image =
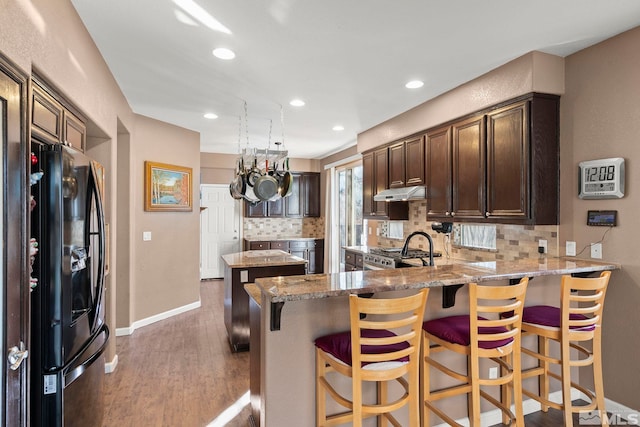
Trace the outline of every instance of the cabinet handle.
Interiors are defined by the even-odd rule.
[[[485,215],[485,217],[490,217],[491,213],[490,215],[490,212],[486,212]]]
[[[455,212],[451,212],[451,217],[454,217],[455,216]]]
[[[445,212],[445,216],[450,216],[450,212],[446,211],[448,212]]]

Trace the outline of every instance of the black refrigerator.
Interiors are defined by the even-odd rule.
[[[63,145],[50,145],[32,141],[32,174],[42,172],[41,180],[31,186],[34,206],[31,216],[31,233],[38,243],[38,251],[32,267],[32,277],[38,280],[31,293],[31,344],[30,348],[31,378],[30,424],[34,426],[79,427],[102,426],[103,412],[104,353],[110,333],[105,322],[105,295],[104,284],[105,262],[105,230],[99,177],[96,172],[98,164],[79,151]]]

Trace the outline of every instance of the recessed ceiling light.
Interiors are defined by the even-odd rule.
[[[301,107],[305,105],[305,102],[299,99],[294,99],[290,101],[290,105],[297,107]]]
[[[235,58],[235,54],[232,50],[225,48],[217,48],[213,50],[213,55],[220,59],[227,60],[229,60]]]
[[[337,125],[333,127],[332,130],[337,131],[342,131],[344,130],[344,126],[340,125]]]
[[[208,113],[204,114],[204,116],[206,119],[216,119],[219,117],[214,113]]]
[[[410,82],[406,83],[405,87],[411,89],[416,89],[421,87],[425,84],[422,81],[418,80],[414,80],[412,81],[408,81]]]

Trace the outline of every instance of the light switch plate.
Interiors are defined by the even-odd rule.
[[[592,243],[591,246],[591,258],[598,259],[602,259],[602,244],[600,243]]]
[[[576,256],[576,242],[574,241],[566,241],[566,245],[565,252],[566,256]]]
[[[242,283],[246,283],[249,281],[248,276],[248,270],[241,270],[240,273],[240,282]]]
[[[144,232],[143,233],[143,241],[151,241],[152,239],[152,233],[150,231],[146,231]]]

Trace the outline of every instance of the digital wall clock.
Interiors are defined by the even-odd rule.
[[[625,186],[625,162],[623,158],[608,158],[579,162],[579,198],[584,199],[598,199],[621,198],[624,196]]]

